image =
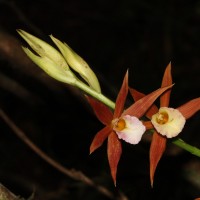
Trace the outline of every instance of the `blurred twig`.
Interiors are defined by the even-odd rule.
[[[59,171],[64,174],[75,180],[80,181],[84,183],[89,186],[93,187],[94,188],[101,193],[107,197],[111,199],[126,200],[127,200],[127,198],[124,194],[120,193],[119,194],[117,198],[115,196],[113,193],[103,186],[101,185],[99,185],[93,182],[93,180],[88,177],[80,171],[78,171],[74,169],[68,169],[50,157],[33,143],[25,134],[21,129],[17,127],[13,121],[8,117],[2,109],[0,109],[0,116],[4,121],[13,131],[22,141],[26,144],[38,155],[44,160]]]
[[[4,74],[0,72],[0,88],[1,88],[11,93],[30,104],[34,104],[36,102],[42,102],[42,99],[35,95],[18,82],[13,79],[10,78]]]

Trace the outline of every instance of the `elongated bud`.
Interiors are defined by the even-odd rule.
[[[60,53],[54,48],[45,42],[38,38],[22,30],[17,30],[18,32],[21,36],[30,46],[38,55],[37,55],[32,52],[27,48],[23,48],[24,51],[31,60],[41,68],[49,75],[54,78],[60,81],[65,83],[72,84],[77,80],[76,76],[71,72],[69,67],[66,61]]]
[[[72,85],[74,85],[76,79],[72,73],[69,69],[66,70],[64,69],[60,66],[55,63],[47,57],[42,57],[38,56],[33,53],[27,48],[23,48],[24,51],[31,60],[37,65],[41,68],[50,76],[59,81]]]
[[[90,86],[92,88],[96,91],[100,93],[101,92],[100,85],[97,78],[95,74],[91,69],[87,63],[77,54],[65,43],[62,43],[62,42],[51,35],[50,37],[57,46],[71,68],[78,72],[79,74]]]

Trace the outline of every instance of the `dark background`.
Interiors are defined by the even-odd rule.
[[[90,108],[79,91],[56,81],[46,75],[25,56],[21,50],[21,45],[25,44],[15,30],[19,28],[29,32],[52,44],[47,35],[51,34],[70,45],[74,50],[86,60],[97,75],[102,87],[103,93],[114,100],[120,87],[125,72],[129,68],[129,85],[145,93],[151,92],[160,86],[163,73],[166,66],[171,60],[173,79],[175,83],[172,94],[171,106],[176,107],[200,95],[200,1],[180,1],[176,0],[164,1],[131,0],[115,1],[95,0],[91,1],[65,0],[50,1],[46,0],[36,0],[32,1],[22,0],[16,1],[0,0],[0,106],[11,119],[25,132],[28,137],[50,156],[68,168],[73,168],[81,171],[95,182],[104,186],[115,194],[121,191],[130,199],[141,199],[186,200],[200,197],[200,160],[192,155],[169,143],[167,150],[158,167],[155,177],[154,188],[150,188],[148,155],[149,147],[149,141],[145,139],[136,147],[123,142],[123,154],[119,164],[116,189],[113,185],[109,170],[106,153],[106,144],[89,157],[89,147],[93,137],[102,126],[93,114]],[[24,144],[2,120],[0,120],[0,182],[16,194],[27,198],[35,191],[35,199],[55,200],[72,199],[107,199],[105,196],[83,183],[67,177],[59,172],[44,161]],[[200,113],[197,113],[193,118],[189,119],[181,135],[184,140],[193,145],[200,147],[199,121]]]

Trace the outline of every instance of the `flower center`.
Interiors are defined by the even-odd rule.
[[[117,131],[121,131],[126,127],[126,123],[124,119],[122,118],[119,119],[119,120],[115,122],[114,126],[114,130]]]
[[[157,117],[156,120],[157,123],[161,125],[164,124],[166,124],[168,122],[169,116],[167,112],[160,112]]]

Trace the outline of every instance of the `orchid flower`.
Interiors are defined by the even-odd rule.
[[[153,187],[154,174],[159,161],[161,158],[166,148],[167,137],[168,138],[176,137],[182,130],[185,124],[186,120],[196,113],[196,112],[200,110],[200,97],[192,100],[181,106],[176,109],[169,107],[170,96],[171,92],[171,88],[170,88],[160,96],[160,107],[159,109],[153,104],[146,114],[146,115],[151,121],[144,122],[144,123],[148,130],[154,128],[154,132],[153,135],[150,150],[150,178],[151,184]],[[165,87],[172,84],[171,67],[171,63],[169,63],[165,71],[163,78],[161,87]],[[133,89],[129,89],[135,101],[141,98],[144,98],[145,95]]]
[[[169,86],[157,90],[142,98],[133,104],[123,112],[124,108],[125,101],[128,93],[128,71],[124,78],[121,88],[117,97],[114,113],[105,105],[97,100],[91,97],[87,97],[89,102],[94,110],[97,118],[106,126],[98,132],[95,136],[91,144],[90,149],[90,154],[102,145],[104,141],[108,138],[107,153],[111,174],[113,181],[116,186],[116,176],[118,163],[120,159],[122,151],[122,148],[120,139],[121,139],[131,144],[137,144],[140,140],[146,129],[146,128],[143,124],[139,119],[149,108],[158,97],[160,95],[173,85]]]

